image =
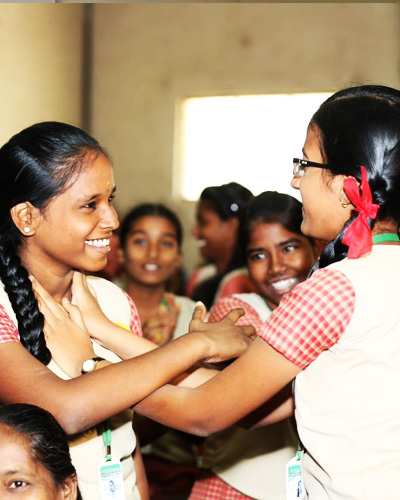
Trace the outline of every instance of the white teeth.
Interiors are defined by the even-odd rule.
[[[155,264],[145,264],[144,267],[146,270],[151,271],[155,271],[159,269],[159,266]]]
[[[105,247],[110,245],[110,239],[99,239],[97,240],[85,240],[85,244],[89,245],[90,246],[101,247]]]
[[[297,283],[298,282],[297,278],[290,278],[292,279],[287,279],[272,283],[269,285],[278,291],[281,291],[289,288],[290,289],[294,287]]]

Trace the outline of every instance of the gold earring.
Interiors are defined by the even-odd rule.
[[[343,203],[341,204],[344,209],[345,209],[351,204],[349,203]]]

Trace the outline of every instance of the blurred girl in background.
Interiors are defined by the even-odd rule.
[[[196,301],[200,299],[209,309],[213,303],[218,289],[224,276],[231,271],[243,268],[245,263],[238,246],[238,233],[240,217],[252,194],[248,189],[237,183],[233,182],[219,186],[206,187],[201,194],[197,207],[196,222],[192,233],[198,241],[201,255],[209,264],[198,269],[189,277],[186,294]],[[252,286],[245,272],[241,271],[230,286],[229,293],[252,291]]]
[[[194,308],[194,302],[186,297],[177,296],[167,292],[167,284],[170,279],[182,265],[183,257],[181,248],[183,235],[181,223],[175,213],[162,204],[148,203],[136,206],[127,214],[120,227],[120,260],[124,267],[124,278],[122,285],[128,294],[134,301],[138,311],[144,336],[155,343],[160,345],[187,332]]]
[[[196,304],[191,299],[166,292],[167,284],[170,279],[182,265],[182,245],[183,233],[180,221],[175,213],[162,204],[146,203],[134,207],[122,221],[120,229],[120,261],[124,267],[122,286],[134,301],[138,311],[144,336],[159,345],[163,344],[186,333]],[[183,432],[171,430],[159,437],[166,430],[148,418],[136,415],[135,428],[142,446],[148,444],[142,449],[144,463],[149,484],[151,499],[171,498],[176,500],[187,498],[198,472],[196,454],[198,439]]]

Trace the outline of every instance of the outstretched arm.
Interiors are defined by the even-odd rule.
[[[204,315],[204,308],[198,306],[195,311],[193,326],[195,333],[190,333],[159,348],[129,360],[109,366],[89,374],[66,381],[59,378],[32,356],[18,342],[7,342],[0,344],[0,400],[4,403],[27,402],[44,408],[52,413],[68,433],[76,433],[132,406],[202,359],[210,361],[217,361],[239,355],[247,349],[251,341],[247,334],[254,331],[233,325],[243,311],[234,311],[220,323],[218,329],[211,331],[201,321]]]

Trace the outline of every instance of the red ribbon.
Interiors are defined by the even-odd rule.
[[[372,237],[371,230],[369,226],[367,218],[375,219],[379,209],[379,204],[372,204],[372,199],[371,190],[368,181],[365,167],[361,165],[361,182],[360,189],[354,177],[344,179],[344,189],[346,194],[353,205],[355,210],[359,212],[359,216],[351,223],[345,231],[342,242],[349,246],[348,254],[348,258],[355,259],[371,251],[373,242]]]

